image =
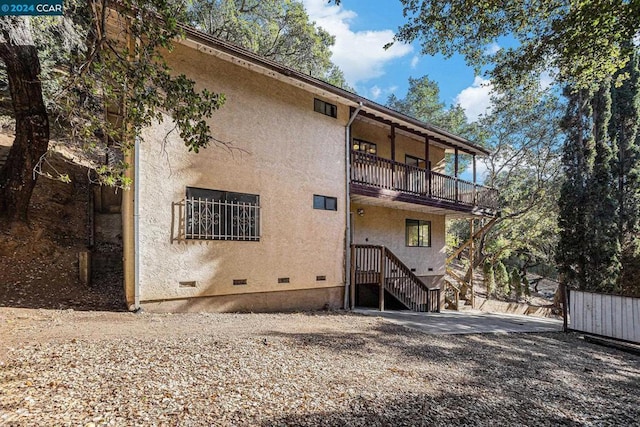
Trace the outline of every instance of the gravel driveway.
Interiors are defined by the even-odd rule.
[[[640,357],[584,342],[575,335],[560,333],[446,336],[427,335],[374,317],[335,313],[295,314],[141,314],[12,309],[0,308],[0,425],[121,425],[227,425],[323,425],[367,426],[398,425],[640,425]]]

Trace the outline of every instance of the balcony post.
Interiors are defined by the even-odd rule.
[[[472,165],[473,169],[473,198],[472,200],[474,205],[478,204],[477,203],[477,191],[476,166],[476,155],[474,152],[473,157],[473,161]]]
[[[393,189],[397,188],[396,183],[396,167],[395,163],[396,159],[396,150],[395,129],[395,125],[391,123],[390,130],[391,152],[391,158],[394,163],[392,163],[392,167],[391,186]]]
[[[432,191],[432,181],[430,163],[430,147],[429,140],[428,136],[425,136],[425,167],[427,178],[428,193],[429,197],[431,197]]]
[[[350,277],[349,301],[351,310],[355,309],[356,285],[356,250],[355,245],[351,244],[350,248],[351,254]]]
[[[385,308],[384,296],[385,290],[385,278],[386,274],[385,270],[386,258],[386,246],[381,246],[379,250],[380,273],[379,284],[379,310],[384,312]]]
[[[455,149],[454,158],[455,162],[454,163],[454,167],[455,189],[455,202],[458,203],[459,201],[459,187],[458,183],[459,165],[459,151],[457,147]]]

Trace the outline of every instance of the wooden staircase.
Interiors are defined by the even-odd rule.
[[[446,308],[460,310],[464,305],[474,306],[474,289],[472,277],[475,264],[475,242],[483,237],[486,232],[491,228],[498,219],[498,217],[494,217],[477,231],[471,230],[471,238],[455,250],[446,260],[446,266],[443,291],[444,291],[444,299]],[[455,258],[462,254],[466,249],[469,259],[469,267],[466,273],[462,275],[451,268],[451,264]],[[471,223],[473,228],[473,220]]]
[[[379,290],[379,307],[382,312],[385,306],[385,290],[408,309],[418,312],[440,312],[440,288],[430,289],[394,254],[387,247],[374,245],[352,245],[351,290],[351,307],[354,308],[356,287],[362,285],[377,285]]]

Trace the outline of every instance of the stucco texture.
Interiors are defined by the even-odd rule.
[[[231,144],[231,149],[212,145],[198,154],[188,153],[169,120],[146,131],[140,150],[139,169],[139,204],[140,293],[142,302],[157,300],[336,287],[344,284],[345,186],[344,180],[345,160],[344,127],[348,119],[348,107],[338,105],[338,119],[314,112],[314,96],[310,93],[190,48],[179,45],[167,59],[172,69],[197,81],[197,88],[225,93],[227,102],[210,120],[212,132],[217,139]],[[260,195],[261,234],[259,242],[225,241],[171,242],[172,231],[177,225],[172,218],[172,203],[184,199],[186,186]],[[338,211],[313,210],[313,194],[337,197]],[[247,285],[233,286],[233,279],[247,279]],[[195,281],[196,287],[181,287],[178,282]],[[289,278],[289,283],[278,283],[278,278]],[[317,281],[315,276],[326,276],[326,281]]]
[[[353,238],[355,244],[385,245],[410,268],[415,270],[416,276],[439,276],[445,273],[446,250],[445,245],[445,217],[441,215],[435,215],[418,212],[393,209],[377,206],[353,203],[351,209],[353,216]],[[406,247],[406,219],[431,221],[431,247]],[[357,214],[359,209],[363,210],[361,215]]]

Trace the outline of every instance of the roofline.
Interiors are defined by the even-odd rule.
[[[454,142],[449,144],[454,147],[459,143],[459,148],[472,154],[489,155],[490,151],[462,137],[389,108],[356,94],[295,70],[224,40],[212,36],[187,25],[180,24],[187,38],[204,44],[215,49],[260,66],[287,77],[292,78],[317,88],[331,93],[357,106],[361,103],[364,109],[382,114],[415,127],[443,136]]]

